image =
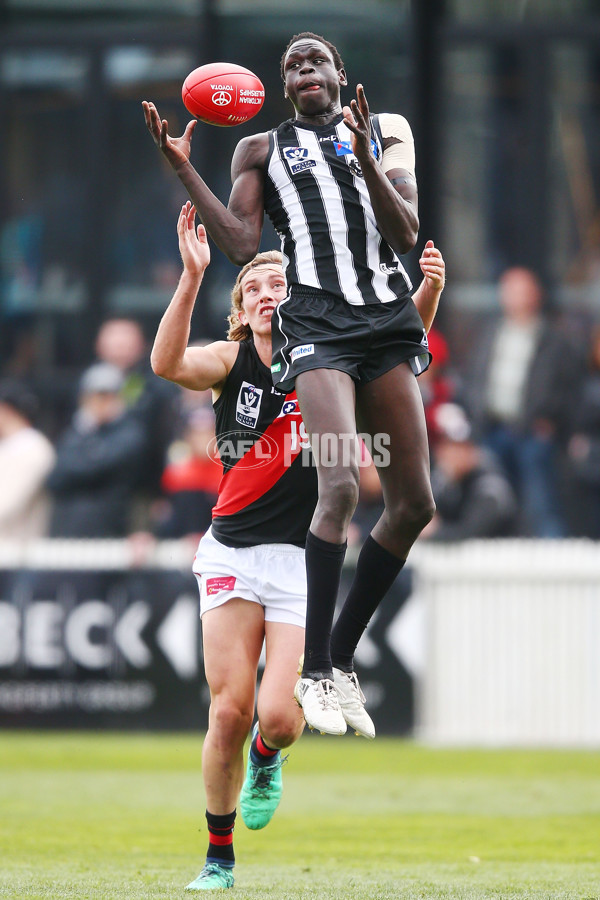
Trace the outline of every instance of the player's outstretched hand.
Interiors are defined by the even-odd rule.
[[[198,120],[194,119],[188,123],[182,136],[178,138],[171,137],[168,133],[168,123],[166,119],[161,119],[153,102],[142,101],[146,125],[152,136],[154,141],[174,169],[176,169],[190,159],[192,135]]]
[[[434,246],[434,242],[429,239],[426,243],[419,262],[420,267],[428,286],[435,291],[439,291],[443,290],[445,283],[445,264],[440,250]]]
[[[196,209],[189,200],[183,206],[177,224],[177,229],[180,251],[185,270],[194,275],[202,275],[210,262],[210,250],[205,229],[202,223],[195,227]]]
[[[344,106],[342,111],[345,123],[353,134],[351,141],[354,154],[360,162],[369,160],[371,153],[371,131],[369,115],[369,108],[363,86],[360,83],[357,87],[357,99],[351,101],[350,107]]]

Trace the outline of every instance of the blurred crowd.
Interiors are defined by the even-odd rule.
[[[437,512],[421,539],[435,541],[517,536],[557,538],[573,536],[600,539],[600,326],[591,330],[584,341],[563,330],[546,309],[543,290],[533,271],[512,267],[499,280],[497,313],[479,333],[467,336],[460,359],[453,359],[446,336],[434,327],[429,336],[434,362],[418,381],[424,400]],[[26,378],[3,377],[0,382],[0,539],[25,540],[37,537],[110,538],[143,535],[156,539],[189,537],[195,541],[209,526],[221,473],[214,438],[214,419],[209,392],[188,392],[155,376],[149,365],[149,341],[136,320],[115,318],[102,323],[96,337],[95,358],[73,386],[71,408],[62,430],[52,440],[44,432],[38,399]],[[361,468],[360,500],[349,535],[349,543],[362,543],[384,507],[373,462]]]

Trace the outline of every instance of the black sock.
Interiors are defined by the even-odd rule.
[[[324,541],[309,531],[306,542],[307,595],[308,595],[303,676],[309,676],[330,674],[332,669],[330,650],[331,631],[339,587],[342,567],[345,555],[347,544],[336,544]]]
[[[353,670],[354,653],[361,637],[378,606],[402,568],[405,562],[387,551],[369,535],[364,544],[358,559],[355,575],[346,600],[333,629],[331,641],[331,654],[334,666],[348,672]]]
[[[207,852],[207,862],[213,862],[228,868],[233,868],[235,861],[233,842],[233,833],[236,815],[235,808],[231,813],[223,815],[215,815],[206,810],[206,816],[209,834],[209,844]]]
[[[273,765],[277,760],[277,755],[280,751],[276,748],[272,748],[265,743],[259,731],[257,731],[251,742],[250,751],[254,765],[263,766]]]

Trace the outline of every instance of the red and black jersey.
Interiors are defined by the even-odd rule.
[[[317,475],[295,392],[286,395],[274,388],[270,370],[260,359],[252,340],[241,342],[237,359],[215,404],[217,445],[223,468],[217,503],[213,510],[212,532],[217,539],[228,546],[242,547],[268,543],[288,543],[303,546],[317,500]]]

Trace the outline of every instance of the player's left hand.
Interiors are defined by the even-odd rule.
[[[210,250],[205,229],[202,224],[195,226],[196,209],[188,200],[183,206],[177,224],[177,229],[180,251],[185,270],[194,275],[202,275],[210,262]]]
[[[434,242],[429,239],[426,243],[420,259],[419,264],[424,276],[425,280],[430,288],[437,291],[443,290],[445,283],[445,264],[440,250],[434,246]]]
[[[361,163],[368,161],[372,158],[371,143],[371,130],[369,114],[369,108],[363,86],[360,83],[357,87],[357,99],[351,101],[350,107],[344,106],[342,111],[345,123],[352,133],[351,141],[354,154]]]

